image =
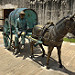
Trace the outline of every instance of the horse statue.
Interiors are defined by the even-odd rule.
[[[74,29],[75,31],[74,27],[75,29],[75,23],[74,18],[75,14],[70,17],[64,19],[59,23],[56,25],[46,26],[46,29],[45,26],[43,27],[42,25],[37,25],[33,28],[32,33],[32,37],[38,40],[41,40],[43,42],[43,45],[48,46],[48,50],[47,63],[46,62],[47,67],[45,68],[49,68],[49,59],[53,50],[54,47],[57,47],[58,53],[59,63],[59,67],[62,68],[61,55],[61,48],[63,40],[63,38],[68,32],[72,32]],[[35,43],[34,41],[31,41],[30,45],[31,53],[31,57],[33,57],[33,47]],[[43,55],[42,55],[44,58],[45,53],[44,49],[41,43],[40,45],[39,43],[39,45],[41,48],[43,52]],[[43,31],[44,27],[46,30],[45,31],[43,35]]]

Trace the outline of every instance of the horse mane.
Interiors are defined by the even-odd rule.
[[[65,16],[67,17],[64,17],[56,23],[56,25],[60,24],[64,19],[69,18],[69,16]]]

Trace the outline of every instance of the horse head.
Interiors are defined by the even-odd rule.
[[[75,18],[75,14],[71,16],[70,16],[67,18],[66,18],[64,22],[65,24],[66,31],[70,32],[71,34],[73,32],[75,27],[75,23],[74,18]]]
[[[69,28],[69,32],[73,34],[75,37],[75,14],[70,18],[71,24],[71,26]]]
[[[72,28],[71,32],[75,37],[75,20],[72,25],[73,26],[73,30]]]

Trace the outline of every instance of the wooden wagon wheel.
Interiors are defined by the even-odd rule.
[[[10,47],[10,29],[8,19],[5,19],[5,23],[3,27],[3,35],[4,45],[8,50]]]

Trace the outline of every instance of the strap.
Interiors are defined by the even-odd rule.
[[[43,37],[45,33],[48,29],[50,26],[54,26],[54,24],[50,24],[49,26],[45,28],[45,25],[44,28],[46,29],[43,30],[42,37]]]

